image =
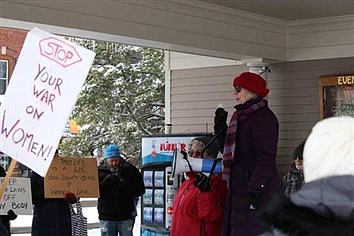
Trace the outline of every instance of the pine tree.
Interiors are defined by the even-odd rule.
[[[114,43],[71,38],[69,39],[95,52],[96,56],[92,67],[71,115],[81,127],[81,133],[74,137],[65,139],[60,146],[63,155],[73,155],[77,156],[92,155],[95,150],[102,151],[103,146],[110,143],[120,144],[123,154],[136,156],[140,156],[141,136],[152,134],[153,130],[157,126],[163,127],[164,117],[164,75],[163,64],[164,56],[162,50],[153,49]]]

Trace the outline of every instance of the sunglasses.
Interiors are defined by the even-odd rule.
[[[303,157],[296,156],[292,158],[294,159],[292,160],[303,160]]]
[[[234,89],[235,92],[240,93],[242,89],[240,86],[235,86]]]
[[[190,157],[196,156],[199,157],[201,156],[201,151],[197,150],[198,151],[190,150],[188,153]]]

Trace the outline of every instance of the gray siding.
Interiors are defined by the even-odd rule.
[[[293,62],[275,63],[270,66],[271,71],[268,75],[268,85],[271,91],[268,97],[269,104],[279,119],[280,127],[277,162],[281,173],[287,171],[291,161],[291,156],[296,145],[308,136],[313,125],[320,119],[319,108],[318,82],[320,76],[340,74],[347,74],[354,73],[354,58],[343,58],[345,59],[319,60],[299,62]],[[197,69],[177,70],[171,72],[171,121],[173,125],[172,132],[177,133],[202,132],[213,132],[213,120],[214,112],[218,104],[222,103],[229,112],[229,119],[233,109],[234,102],[233,102],[231,82],[235,75],[248,69],[243,66],[227,66],[223,67],[214,67]]]
[[[223,104],[226,109],[232,111],[232,106],[234,105],[232,95],[232,88],[231,83],[235,75],[248,69],[244,66],[220,66],[218,67],[213,67],[193,69],[175,70],[171,72],[171,113],[172,133],[179,133],[202,132],[213,132],[213,118],[215,110],[218,104]]]
[[[297,62],[277,63],[271,65],[271,72],[268,76],[268,86],[272,90],[268,99],[271,108],[277,115],[280,125],[277,162],[281,173],[287,171],[291,162],[291,158],[293,151],[298,144],[309,135],[313,126],[320,118],[319,96],[318,92],[319,78],[321,76],[341,74],[349,74],[354,72],[354,58],[346,58],[344,59],[320,60]]]

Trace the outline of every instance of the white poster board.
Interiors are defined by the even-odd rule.
[[[11,177],[0,202],[0,215],[7,215],[8,210],[12,209],[17,215],[32,215],[32,204],[30,178]],[[4,179],[3,177],[0,178],[1,184]]]
[[[67,41],[61,37],[53,35],[35,28],[28,33],[9,84],[3,101],[0,107],[0,150],[33,170],[41,176],[45,176],[54,155],[66,123],[93,61],[95,54],[91,51]]]

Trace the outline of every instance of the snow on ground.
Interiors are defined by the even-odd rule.
[[[16,220],[12,221],[11,222],[11,227],[30,227],[32,223],[32,215],[19,215]],[[98,217],[97,208],[95,207],[85,207],[84,209],[83,207],[83,212],[84,216],[88,218],[88,223],[94,223],[98,222]],[[140,210],[140,205],[138,205],[138,210],[137,208],[138,216],[136,217],[136,221],[134,226],[133,235],[136,236],[140,236],[140,227],[141,223]],[[100,229],[98,228],[96,229],[92,229],[88,231],[88,236],[100,236]],[[32,235],[30,233],[26,234],[14,234],[14,233],[11,235],[16,236],[28,236]]]

